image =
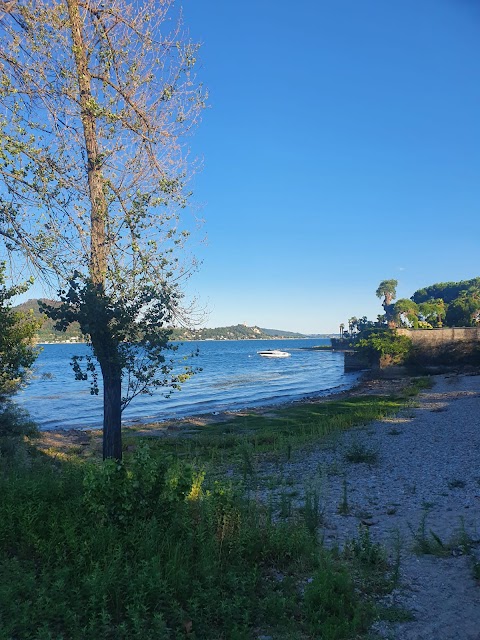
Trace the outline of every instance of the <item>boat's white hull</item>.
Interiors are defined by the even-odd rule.
[[[270,358],[284,358],[289,357],[292,355],[290,353],[278,350],[269,350],[265,351],[259,351],[257,352],[259,356]]]

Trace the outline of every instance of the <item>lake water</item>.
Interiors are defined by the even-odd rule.
[[[344,374],[343,353],[302,350],[306,347],[330,343],[327,339],[307,339],[309,340],[207,341],[183,343],[176,354],[181,355],[190,353],[198,347],[200,353],[191,363],[203,369],[184,384],[181,391],[175,391],[170,398],[165,398],[158,389],[153,396],[143,395],[134,399],[122,416],[125,423],[156,421],[228,410],[239,410],[250,407],[279,403],[350,388],[359,374]],[[102,389],[99,396],[91,396],[89,382],[75,381],[70,364],[71,356],[89,353],[87,345],[61,344],[46,344],[35,365],[34,377],[17,398],[27,409],[42,429],[96,427],[102,425]],[[290,352],[292,357],[280,359],[261,358],[256,352],[264,349],[282,349]]]

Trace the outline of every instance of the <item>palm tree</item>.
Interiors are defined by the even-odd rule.
[[[395,319],[394,321],[391,304],[396,297],[396,288],[398,284],[398,281],[394,279],[389,280],[385,280],[380,283],[376,291],[376,296],[379,298],[384,298],[382,305],[384,309],[386,318],[389,328],[395,328]]]

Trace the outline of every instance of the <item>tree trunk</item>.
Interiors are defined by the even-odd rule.
[[[121,371],[110,365],[102,366],[104,393],[103,443],[103,459],[111,458],[118,460],[122,460],[121,420]]]
[[[96,124],[95,99],[92,92],[91,83],[91,76],[88,65],[86,46],[83,38],[81,18],[79,12],[79,0],[66,0],[68,7],[72,38],[72,48],[75,60],[79,92],[79,98],[87,159],[87,170],[91,211],[91,250],[89,270],[92,282],[104,289],[107,267],[106,224],[108,208],[104,192],[104,181],[101,169],[101,157],[99,153]]]
[[[88,64],[87,49],[82,30],[82,22],[79,10],[80,0],[66,0],[70,21],[72,41],[72,49],[75,61],[79,93],[79,97],[87,160],[87,172],[91,213],[91,250],[89,264],[89,273],[91,281],[96,287],[97,294],[100,298],[105,294],[107,270],[107,257],[106,226],[108,214],[108,206],[104,191],[104,178],[102,173],[97,132],[96,102],[92,90],[92,80]],[[112,342],[107,350],[102,336],[109,335],[109,326],[100,326],[98,333],[100,337],[95,337],[91,331],[92,345],[101,366],[104,389],[103,457],[120,460],[122,456],[121,429],[121,369],[112,362],[118,354],[118,344]],[[92,318],[94,325],[97,318]],[[96,311],[91,309],[92,315]]]

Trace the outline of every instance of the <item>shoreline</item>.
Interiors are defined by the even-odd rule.
[[[132,420],[122,425],[122,432],[126,435],[170,437],[188,433],[190,429],[227,422],[234,418],[249,415],[263,416],[268,415],[273,416],[276,412],[291,407],[321,403],[353,397],[375,395],[391,395],[400,391],[409,384],[409,376],[391,379],[377,377],[370,371],[364,371],[349,389],[331,389],[326,392],[291,400],[275,403],[267,403],[257,406],[238,409],[229,409],[163,420],[151,421]],[[81,440],[102,435],[102,427],[74,427],[70,428],[57,428],[40,430],[40,437],[47,440],[49,435],[56,438],[77,438]]]

